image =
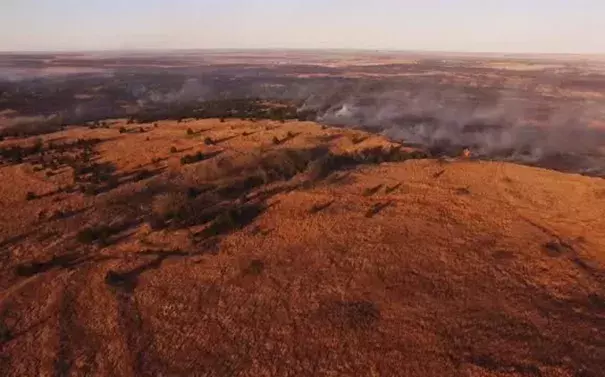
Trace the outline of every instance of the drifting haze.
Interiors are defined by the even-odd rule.
[[[525,52],[605,53],[605,39],[597,37],[605,34],[605,2],[598,0],[532,0],[497,0],[488,2],[481,0],[446,1],[442,0],[411,1],[407,0],[379,0],[371,2],[355,0],[228,0],[221,1],[201,0],[102,0],[62,0],[46,1],[24,0],[2,0],[0,4],[0,50],[7,51],[208,48],[341,48]]]

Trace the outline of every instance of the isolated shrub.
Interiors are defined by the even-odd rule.
[[[37,138],[34,143],[34,145],[32,149],[32,153],[39,153],[43,151],[43,141],[41,138]]]
[[[188,202],[188,198],[186,194],[181,192],[171,192],[159,195],[153,199],[152,206],[152,217],[166,221],[180,216],[186,207]]]
[[[353,144],[358,144],[366,140],[367,138],[368,137],[360,136],[353,136],[351,140]]]
[[[50,218],[50,219],[55,220],[64,218],[68,215],[66,213],[58,209],[54,211],[53,212],[53,213]]]
[[[178,152],[177,148],[174,146],[173,145],[170,149],[170,153],[174,153],[173,154]]]
[[[201,194],[201,190],[198,189],[194,187],[189,187],[187,190],[187,197],[190,199],[194,199]]]
[[[229,233],[242,228],[249,224],[252,220],[262,212],[262,207],[256,204],[245,204],[247,205],[235,206],[224,211],[217,215],[214,220],[208,228],[204,230],[205,235],[209,237],[217,236],[223,234]]]
[[[264,173],[267,182],[277,179],[282,180],[287,180],[299,173],[305,171],[312,157],[306,153],[290,150],[281,150],[270,154],[263,159],[260,164],[260,167]]]
[[[275,145],[279,145],[280,143],[280,141],[275,135],[272,140],[272,143]]]
[[[186,132],[188,136],[189,135],[193,135],[194,133],[194,131],[190,128],[188,128]]]
[[[151,214],[148,219],[148,223],[151,229],[155,231],[164,229],[168,226],[167,225],[166,219],[162,216],[155,214]]]
[[[6,343],[7,342],[11,340],[14,336],[12,332],[9,327],[5,324],[3,320],[0,320],[0,344]]]
[[[333,172],[356,165],[358,162],[352,156],[344,155],[338,155],[328,154],[312,161],[308,165],[306,171],[306,175],[309,180],[312,181],[320,180],[325,178]]]
[[[118,178],[114,176],[110,176],[106,181],[105,184],[105,188],[108,189],[113,189],[119,186],[119,180]]]
[[[93,164],[81,168],[80,172],[84,174],[90,171],[91,175],[89,181],[93,183],[100,183],[109,181],[112,177],[112,173],[113,173],[115,169],[112,165],[100,164],[93,163]]]
[[[94,196],[98,194],[98,190],[97,190],[96,186],[95,186],[91,184],[86,184],[88,185],[81,185],[79,188],[81,193],[88,196]]]
[[[428,158],[428,154],[422,151],[414,151],[409,153],[409,158],[412,159],[424,159]]]
[[[201,161],[205,159],[205,155],[201,152],[197,152],[196,154],[192,155],[186,155],[182,157],[180,161],[182,165],[191,164]]]
[[[153,177],[153,173],[147,169],[143,169],[139,171],[138,171],[135,176],[135,181],[138,181],[147,179]]]
[[[76,238],[78,242],[86,244],[92,244],[96,239],[96,232],[91,228],[87,227],[87,228],[82,229],[77,233]]]
[[[19,163],[23,162],[23,158],[26,153],[22,148],[18,146],[14,146],[14,147],[4,149],[0,149],[0,155],[4,158],[10,161],[15,163]]]
[[[252,260],[244,272],[247,274],[252,275],[259,275],[264,271],[265,265],[263,261],[258,259],[254,259],[256,260]]]
[[[122,134],[125,133],[127,133],[127,129],[126,128],[122,126],[122,127],[119,128],[119,132]]]
[[[78,242],[85,244],[92,244],[98,242],[104,245],[109,244],[109,239],[112,233],[112,229],[110,227],[101,225],[103,226],[91,227],[87,227],[82,229],[77,233],[76,238]]]
[[[61,164],[59,160],[53,159],[53,160],[49,162],[48,167],[53,170],[57,170]]]
[[[29,201],[33,200],[37,198],[37,195],[33,192],[30,191],[26,193],[26,200]]]
[[[209,137],[206,137],[204,140],[204,144],[207,145],[214,145],[215,143],[213,139]]]
[[[221,123],[224,123],[225,122],[225,118],[223,117],[221,117],[220,120]]]

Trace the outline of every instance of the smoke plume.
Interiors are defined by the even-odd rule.
[[[416,92],[401,90],[367,94],[359,91],[337,103],[319,103],[316,98],[312,99],[313,104],[305,103],[304,107],[324,108],[317,119],[322,123],[350,127],[360,127],[407,143],[421,145],[440,154],[458,154],[462,148],[470,148],[474,156],[483,158],[508,160],[597,175],[605,174],[605,129],[593,126],[603,119],[603,107],[601,103],[580,102],[557,102],[556,106],[533,93],[513,91],[505,91],[479,97],[475,94],[457,90],[438,91],[429,89]]]

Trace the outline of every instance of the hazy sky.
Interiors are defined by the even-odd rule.
[[[272,0],[0,0],[0,50],[65,50],[227,48],[339,48],[474,51],[605,53],[605,0]]]

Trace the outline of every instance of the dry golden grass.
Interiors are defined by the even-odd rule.
[[[0,374],[4,376],[67,375],[113,376],[182,375],[217,376],[520,376],[601,376],[605,361],[605,180],[509,164],[468,161],[413,160],[343,167],[329,165],[332,171],[313,181],[297,164],[321,144],[337,157],[381,145],[387,151],[394,143],[358,131],[323,128],[314,123],[226,120],[163,122],[154,125],[127,125],[120,119],[108,129],[73,128],[43,137],[45,142],[86,138],[103,139],[93,147],[95,163],[113,164],[120,179],[116,187],[96,195],[54,191],[73,183],[72,168],[63,166],[50,178],[27,163],[0,167],[0,285]],[[177,213],[155,230],[146,217],[152,213]],[[213,157],[183,166],[181,157],[199,152]],[[97,232],[89,243],[82,236],[83,228]],[[26,202],[28,190],[42,197]],[[133,179],[144,168],[152,175]],[[118,133],[123,126],[138,132]],[[261,180],[237,183],[248,176]]]

